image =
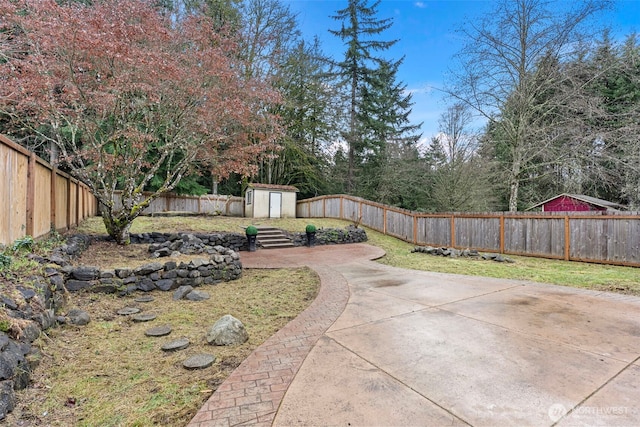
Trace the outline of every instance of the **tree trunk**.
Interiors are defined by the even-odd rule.
[[[103,213],[103,219],[108,235],[112,237],[118,245],[126,245],[130,244],[130,228],[134,220],[125,215],[115,216],[108,212]]]
[[[514,149],[515,153],[513,162],[511,166],[509,180],[510,191],[509,198],[509,211],[514,212],[518,211],[519,184],[520,183],[519,178],[521,171],[521,150],[518,146]]]
[[[519,183],[517,178],[515,178],[511,180],[510,186],[509,209],[509,211],[514,212],[518,211],[518,207],[517,205],[518,199]]]

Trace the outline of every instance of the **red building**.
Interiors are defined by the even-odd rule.
[[[533,210],[539,208],[544,212],[575,211],[612,211],[624,210],[624,206],[619,204],[596,198],[584,195],[568,194],[561,194],[552,198],[537,204],[527,210]]]

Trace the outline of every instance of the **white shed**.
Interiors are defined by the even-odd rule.
[[[250,183],[245,194],[245,217],[258,218],[295,218],[296,216],[297,188],[292,186]]]

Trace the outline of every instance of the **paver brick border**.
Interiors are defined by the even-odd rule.
[[[318,340],[337,319],[345,309],[350,294],[347,280],[340,274],[326,266],[314,265],[313,269],[320,276],[320,287],[318,295],[308,308],[268,339],[243,361],[217,389],[189,423],[187,427],[227,427],[243,425],[262,426],[271,426],[281,402],[291,382],[309,353]]]

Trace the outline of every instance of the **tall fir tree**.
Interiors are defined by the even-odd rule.
[[[385,172],[389,172],[388,165],[393,164],[394,168],[409,173],[399,162],[417,160],[416,144],[421,136],[418,132],[421,124],[411,124],[409,117],[413,103],[411,93],[407,93],[405,84],[397,82],[396,76],[398,68],[402,63],[402,59],[395,62],[381,61],[378,68],[366,76],[365,83],[362,87],[362,104],[357,118],[362,126],[362,134],[366,151],[363,156],[359,195],[385,203],[391,203],[393,193],[399,191],[404,193],[411,190],[400,185],[404,180],[395,179],[391,181],[385,178]]]
[[[354,192],[357,163],[357,158],[368,148],[364,130],[359,117],[362,111],[362,89],[374,72],[385,59],[373,55],[377,52],[384,51],[394,45],[396,41],[382,41],[374,38],[392,26],[392,18],[381,19],[377,17],[377,10],[380,0],[376,1],[370,6],[368,0],[349,0],[347,8],[338,10],[333,18],[342,22],[341,30],[329,30],[345,42],[346,48],[344,59],[336,64],[344,86],[348,92],[347,97],[347,124],[343,136],[347,146],[347,172],[345,190],[349,193]]]

